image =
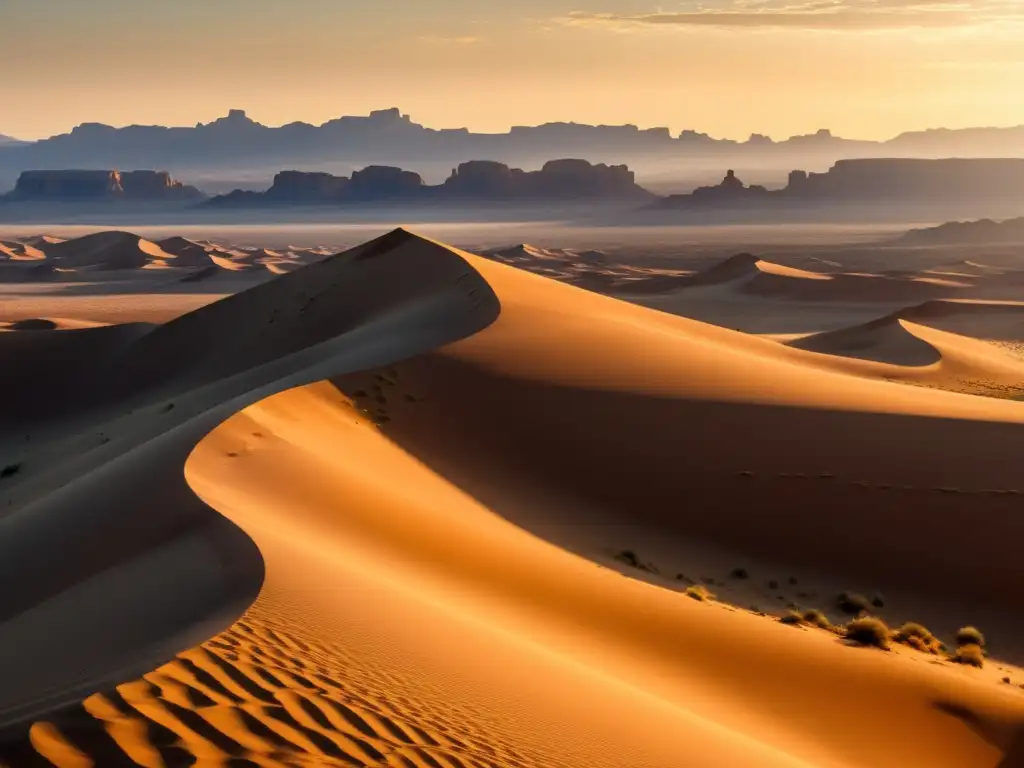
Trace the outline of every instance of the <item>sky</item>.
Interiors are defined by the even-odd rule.
[[[662,4],[641,0],[0,0],[0,24],[9,50],[0,60],[0,133],[30,139],[65,132],[80,123],[191,125],[212,120],[237,107],[269,126],[300,120],[317,124],[334,117],[396,106],[423,125],[495,132],[551,120],[693,129],[719,137],[744,138],[755,132],[779,138],[826,128],[850,138],[879,139],[920,128],[1024,124],[1024,0],[694,0]]]

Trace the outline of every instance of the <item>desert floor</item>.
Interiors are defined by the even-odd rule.
[[[1024,518],[1024,250],[1016,246],[911,248],[892,241],[893,232],[708,230],[690,234],[536,231],[451,232],[458,248],[410,231],[274,232],[268,227],[237,231],[0,231],[0,691],[0,766],[391,766],[395,768],[665,768],[669,767],[988,768],[1024,766],[1024,627],[1019,567]],[[858,611],[836,600],[841,593],[864,595],[863,610],[892,628],[919,621],[936,637],[907,645],[885,634],[882,649],[853,642],[842,628]],[[986,634],[983,667],[954,663],[958,629],[973,624]],[[823,611],[832,627],[795,616]]]

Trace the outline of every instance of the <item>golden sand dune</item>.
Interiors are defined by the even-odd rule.
[[[31,245],[17,241],[0,241],[0,259],[8,259],[14,261],[31,261],[40,260],[45,258],[45,253],[41,250]]]
[[[265,249],[237,249],[211,243],[194,241],[178,236],[151,242],[129,232],[106,231],[66,240],[45,235],[0,241],[0,282],[76,282],[110,279],[110,275],[97,277],[97,273],[122,273],[122,279],[151,278],[154,286],[164,281],[200,282],[221,272],[246,273],[247,277],[268,279],[324,257],[324,253],[314,249],[298,249],[278,252]],[[235,292],[236,288],[224,292]]]
[[[720,766],[1010,768],[1024,761],[1024,692],[922,654],[849,648],[827,631],[793,629],[760,615],[686,597],[680,583],[617,565],[624,530],[645,531],[651,547],[717,549],[781,572],[817,573],[913,597],[913,609],[972,600],[1006,616],[1003,648],[1019,653],[1018,519],[1024,404],[901,385],[832,370],[825,356],[599,296],[399,232],[204,307],[159,327],[0,334],[23,345],[65,344],[73,362],[74,333],[100,350],[80,355],[75,375],[52,376],[44,353],[1,398],[5,473],[0,524],[0,576],[28,587],[0,592],[0,717],[13,724],[0,740],[0,763],[70,765],[356,765],[431,768]],[[16,396],[43,381],[61,381],[36,412],[13,406]],[[65,406],[75,428],[57,427],[54,404]]]
[[[166,252],[154,243],[127,232],[108,231],[45,246],[44,251],[48,259],[52,259],[61,266],[79,269],[133,269],[142,267],[156,260],[169,260],[174,258],[172,254]]]
[[[672,284],[665,282],[656,286],[656,291],[665,295],[650,298],[649,305],[671,311],[674,295],[684,301],[688,292],[698,288],[728,288],[740,294],[781,300],[827,302],[907,302],[949,297],[972,287],[971,281],[918,273],[899,273],[817,272],[793,268],[759,259],[751,254],[739,254],[694,275],[676,277]],[[644,293],[655,292],[647,288]]]
[[[847,328],[800,337],[788,342],[790,346],[827,355],[889,364],[883,367],[851,366],[838,360],[833,361],[838,369],[983,395],[1024,399],[1024,360],[1018,352],[1024,345],[1024,305],[1005,302],[960,301],[931,301],[902,309],[873,321]]]

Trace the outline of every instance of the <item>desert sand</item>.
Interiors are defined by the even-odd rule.
[[[1018,273],[1006,265],[887,274],[804,258],[799,266],[745,255],[693,270],[620,263],[599,252],[516,246],[481,256],[399,230],[333,256],[101,233],[92,239],[4,238],[13,255],[37,247],[56,278],[24,273],[30,260],[9,255],[0,314],[0,554],[1,764],[19,765],[359,765],[427,768],[741,766],[839,768],[1010,768],[1024,765],[1024,663],[1018,566],[1024,421]],[[989,658],[980,670],[894,644],[889,651],[855,646],[830,631],[778,622],[787,607],[820,608],[841,622],[833,597],[844,589],[876,596],[872,611],[888,622],[923,621],[949,645],[957,628],[975,622],[989,635]],[[687,587],[707,583],[717,599],[691,600]]]

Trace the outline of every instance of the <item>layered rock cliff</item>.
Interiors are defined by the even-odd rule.
[[[203,192],[174,180],[167,172],[147,170],[126,172],[113,170],[30,170],[21,173],[12,192],[6,196],[11,200],[40,201],[75,201],[98,200],[152,201],[196,200],[204,197]]]
[[[794,207],[815,204],[846,203],[887,205],[896,204],[942,203],[953,201],[1024,201],[1024,159],[949,159],[933,160],[881,158],[837,161],[826,173],[808,173],[797,169],[789,174],[787,186],[778,190],[768,190],[763,187],[744,185],[731,170],[719,185],[699,188],[690,194],[669,196],[655,204],[661,208],[722,208],[775,206]]]
[[[624,199],[637,200],[652,198],[652,194],[636,184],[633,172],[623,165],[591,164],[584,160],[565,159],[546,162],[540,170],[528,172],[493,161],[471,161],[460,164],[442,185],[426,186],[419,174],[388,166],[369,166],[352,174],[351,178],[319,173],[284,171],[276,175],[272,186],[264,194],[239,191],[210,200],[212,206],[278,205],[285,204],[333,204],[350,202],[456,200],[463,201]]]

